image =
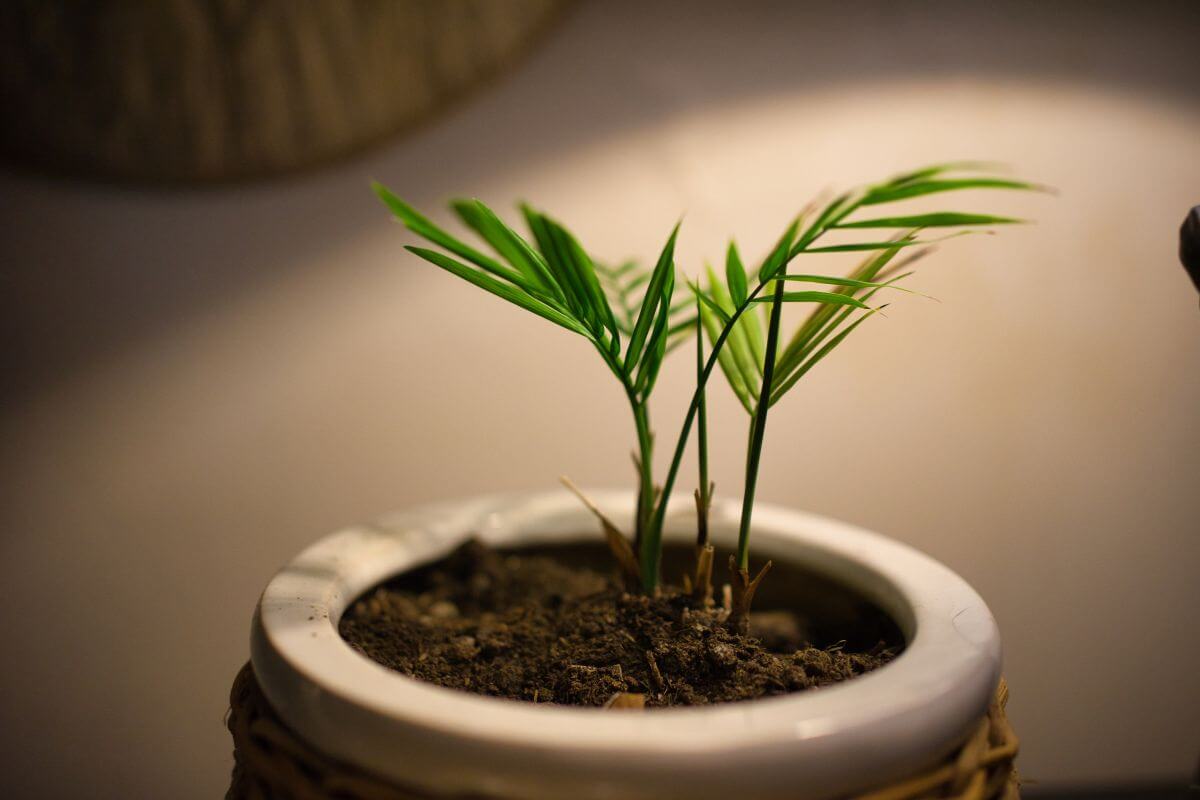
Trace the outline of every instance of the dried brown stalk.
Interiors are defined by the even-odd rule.
[[[628,540],[621,532],[612,521],[608,519],[588,497],[567,476],[561,476],[560,480],[566,488],[576,495],[579,500],[594,514],[601,523],[609,549],[622,573],[635,584],[640,580],[640,573],[638,561]]]
[[[730,613],[726,624],[735,632],[743,636],[749,633],[750,610],[754,595],[758,587],[774,564],[769,560],[752,580],[748,570],[738,568],[735,557],[731,555],[729,561],[729,568],[731,576],[731,590]]]

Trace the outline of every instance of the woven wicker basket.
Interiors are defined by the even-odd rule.
[[[0,119],[0,158],[26,167],[111,180],[179,184],[210,183],[282,174],[321,165],[364,149],[424,121],[517,62],[559,18],[567,0],[313,0],[173,0],[169,2],[10,0],[0,5],[0,91],[7,112]]]
[[[261,691],[249,663],[239,673],[232,686],[227,724],[233,738],[235,762],[227,800],[324,800],[470,800],[465,796],[431,795],[391,784],[317,752],[301,740],[278,718]],[[856,800],[907,800],[919,798],[958,798],[962,800],[1016,800],[1020,793],[1014,762],[1019,743],[1006,717],[1007,686],[1002,679],[993,702],[974,730],[945,762],[933,770],[859,796]]]

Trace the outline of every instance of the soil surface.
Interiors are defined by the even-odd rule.
[[[692,705],[752,699],[798,691],[842,681],[878,667],[893,658],[898,648],[881,642],[865,652],[848,652],[842,643],[820,648],[809,645],[805,620],[787,611],[752,612],[750,636],[742,636],[727,630],[722,609],[696,609],[684,595],[668,587],[659,598],[627,592],[615,578],[597,569],[568,564],[544,555],[495,551],[471,540],[442,561],[381,586],[354,602],[339,623],[341,635],[356,649],[385,666],[433,684],[481,694],[542,703],[603,706],[622,693],[644,695],[636,700],[648,706]]]

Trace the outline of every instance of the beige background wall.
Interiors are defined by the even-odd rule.
[[[902,300],[823,365],[773,416],[760,497],[852,520],[923,548],[965,575],[991,603],[1005,634],[1013,717],[1024,739],[1023,773],[1046,784],[1183,779],[1200,751],[1197,610],[1200,606],[1200,310],[1175,257],[1177,223],[1200,196],[1199,14],[1190,4],[924,4],[901,12],[870,3],[837,14],[803,4],[588,4],[516,75],[410,138],[337,168],[273,184],[180,194],[84,186],[11,176],[0,179],[6,379],[2,426],[0,721],[4,796],[213,797],[223,791],[230,762],[222,718],[229,681],[245,657],[249,613],[271,571],[327,530],[405,505],[485,491],[550,487],[562,471],[590,485],[627,485],[630,432],[621,399],[584,343],[416,262],[365,186],[377,176],[426,209],[462,193],[502,205],[521,196],[556,211],[601,257],[652,256],[682,210],[681,267],[692,273],[734,233],[747,251],[759,254],[812,193],[944,158],[991,157],[1060,188],[1061,197],[960,197],[963,206],[1036,217],[1037,225],[947,244],[913,284],[943,301]],[[743,420],[725,395],[715,412],[718,490],[738,492]],[[683,358],[664,376],[656,416],[666,438],[676,429],[690,376]]]

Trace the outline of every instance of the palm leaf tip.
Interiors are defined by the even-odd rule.
[[[389,188],[379,180],[372,179],[369,184],[371,189],[382,201],[389,196],[394,195]]]
[[[402,221],[411,214],[413,210],[385,185],[376,180],[371,180],[371,187],[376,196],[385,204],[394,215]]]
[[[726,256],[726,279],[732,299],[738,304],[744,303],[747,297],[748,290],[746,272],[735,242],[731,240],[728,246]]]
[[[567,329],[585,336],[590,336],[589,331],[574,318],[563,310],[545,301],[530,295],[519,287],[495,277],[481,270],[475,269],[441,252],[413,245],[406,245],[405,249],[423,259],[457,276],[494,295]]]

